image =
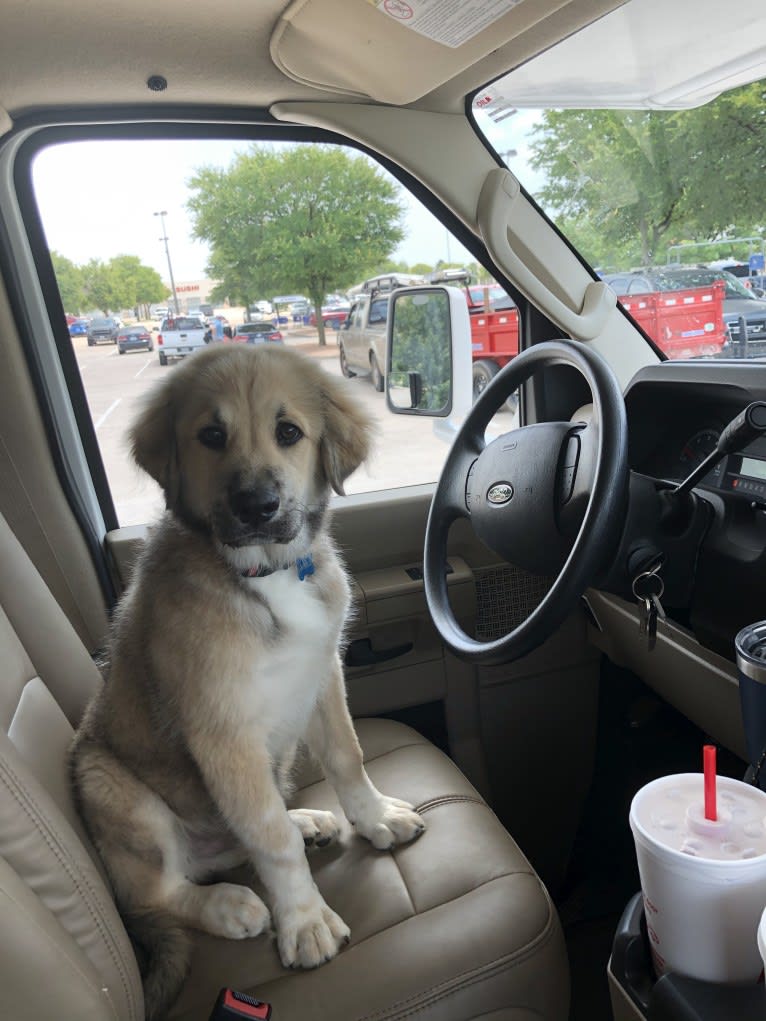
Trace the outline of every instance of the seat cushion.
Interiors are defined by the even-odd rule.
[[[283,969],[271,937],[232,942],[198,933],[190,977],[170,1016],[178,1021],[206,1020],[220,987],[229,986],[272,1003],[274,1021],[341,1021],[363,1019],[379,1021],[415,1016],[421,1021],[477,1018],[489,1014],[494,1019],[566,1019],[568,1010],[568,972],[561,928],[548,894],[521,851],[479,795],[450,759],[410,728],[388,720],[360,720],[357,729],[371,780],[384,793],[411,801],[426,820],[427,830],[415,843],[387,852],[377,851],[344,821],[339,844],[308,852],[314,877],[326,901],[351,926],[351,942],[334,960],[314,971],[296,972]],[[333,789],[309,767],[293,801],[295,806],[333,810],[343,819]],[[248,881],[247,875],[239,871],[237,880]]]

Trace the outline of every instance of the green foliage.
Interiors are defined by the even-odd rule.
[[[432,265],[424,263],[417,263],[410,267],[403,265],[401,267],[401,271],[403,272],[426,277],[430,273],[435,269]]]
[[[85,302],[85,294],[82,277],[82,271],[71,261],[59,253],[51,251],[51,258],[62,302],[65,312],[76,314],[84,308]]]
[[[257,297],[279,293],[305,293],[317,308],[327,293],[344,290],[378,270],[405,235],[400,222],[404,211],[398,190],[368,159],[330,146],[296,146],[280,151],[256,144],[248,152],[238,156],[226,171],[210,167],[199,168],[188,183],[193,194],[187,205],[192,215],[194,235],[212,246],[207,272],[221,282],[216,297],[226,295],[236,303],[248,305]],[[320,326],[320,343],[325,334]]]
[[[99,309],[105,312],[148,305],[166,298],[168,292],[159,274],[150,267],[144,266],[136,256],[122,255],[105,262],[95,259],[89,261],[85,266],[79,267],[56,252],[52,252],[51,257],[65,312],[77,312],[92,309]]]
[[[553,210],[563,228],[594,265],[610,267],[649,264],[664,261],[668,247],[686,239],[713,240],[724,234],[754,234],[763,217],[760,191],[766,160],[766,132],[764,128],[766,96],[760,82],[726,93],[708,105],[687,111],[583,110],[545,111],[533,137],[531,166],[546,175],[547,182],[537,196],[544,206]]]
[[[111,305],[112,308],[122,308],[138,306],[146,306],[163,300],[167,297],[168,291],[159,273],[153,269],[142,264],[136,256],[123,255],[112,258],[108,264],[108,271],[113,280],[116,293],[128,300]]]

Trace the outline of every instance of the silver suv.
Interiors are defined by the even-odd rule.
[[[362,293],[354,299],[345,322],[338,332],[340,367],[344,376],[369,375],[376,390],[380,392],[384,391],[384,374],[389,293]]]
[[[390,273],[370,278],[349,292],[352,303],[346,319],[338,331],[340,367],[344,376],[369,375],[376,390],[382,393],[385,383],[384,370],[386,354],[386,329],[390,293],[398,288],[427,283],[423,277],[406,274]]]

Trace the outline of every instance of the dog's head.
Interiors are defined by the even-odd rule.
[[[346,383],[333,377],[311,358],[284,347],[213,347],[200,352],[181,363],[151,394],[130,435],[134,458],[164,489],[167,507],[185,522],[206,530],[229,551],[255,546],[290,546],[302,556],[321,526],[331,489],[342,494],[344,480],[360,465],[369,452],[372,431],[370,418],[348,393]]]

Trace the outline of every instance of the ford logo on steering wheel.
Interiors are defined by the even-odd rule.
[[[487,499],[489,503],[496,505],[502,505],[508,503],[511,499],[513,495],[513,487],[507,482],[499,482],[492,485],[487,492]]]

